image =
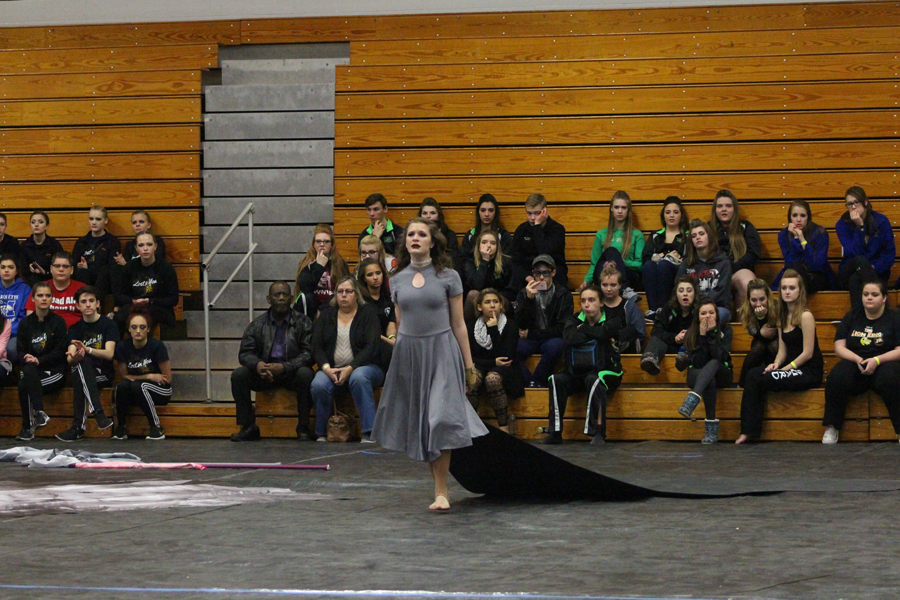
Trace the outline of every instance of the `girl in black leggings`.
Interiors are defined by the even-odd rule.
[[[835,353],[841,360],[830,372],[825,385],[825,406],[823,424],[827,428],[822,441],[826,444],[837,443],[847,407],[851,398],[871,389],[881,396],[888,410],[895,432],[900,433],[900,357],[900,312],[887,306],[885,283],[879,277],[864,283],[862,288],[861,309],[849,311],[843,318],[838,328],[834,342]]]
[[[802,277],[794,269],[787,269],[781,279],[778,316],[779,349],[774,362],[764,367],[755,367],[748,372],[741,404],[741,434],[735,443],[740,444],[751,438],[760,438],[768,391],[801,391],[820,386],[823,377],[824,361],[817,341],[815,319],[807,307],[807,296]]]

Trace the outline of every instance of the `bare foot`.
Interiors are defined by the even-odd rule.
[[[435,500],[429,507],[430,510],[439,512],[446,511],[450,511],[450,506],[448,496],[442,493],[436,494]]]
[[[741,434],[737,439],[734,444],[740,444],[744,443],[748,441],[748,436],[744,434]]]

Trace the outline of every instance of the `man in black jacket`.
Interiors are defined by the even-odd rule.
[[[233,442],[260,440],[260,431],[255,421],[255,415],[250,392],[276,389],[281,387],[296,391],[299,419],[296,431],[299,439],[315,439],[309,433],[310,399],[310,385],[314,375],[310,367],[312,322],[308,317],[291,309],[292,298],[290,285],[283,281],[277,281],[270,286],[267,298],[271,309],[250,323],[243,333],[239,354],[240,367],[234,370],[231,377],[232,394],[236,404],[237,422],[241,429],[230,437]]]
[[[539,255],[550,255],[554,260],[555,267],[554,282],[561,287],[568,287],[568,273],[565,254],[565,241],[566,231],[563,225],[549,217],[546,198],[540,194],[531,194],[527,199],[525,205],[528,220],[517,227],[513,236],[511,254],[513,267],[511,285],[517,290],[521,290],[526,284],[534,259]]]

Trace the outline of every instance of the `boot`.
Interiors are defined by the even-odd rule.
[[[701,441],[702,444],[713,444],[718,441],[719,419],[709,420],[708,418],[705,422],[705,434]]]
[[[648,352],[643,354],[640,365],[641,369],[653,376],[660,374],[659,361],[657,357],[654,353]]]
[[[675,360],[675,364],[676,368],[679,372],[683,372],[689,367],[690,361],[688,354],[684,352],[679,352],[676,356]]]
[[[691,391],[686,397],[682,405],[678,408],[678,413],[685,418],[690,418],[692,414],[702,399],[700,395],[693,391]]]

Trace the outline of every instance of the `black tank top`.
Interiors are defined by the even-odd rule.
[[[786,350],[786,365],[795,359],[803,352],[803,334],[801,326],[797,326],[789,332],[782,331],[781,339],[785,346]],[[813,355],[802,368],[821,373],[824,369],[824,363],[822,354],[819,347],[817,334],[814,339],[814,346]]]

